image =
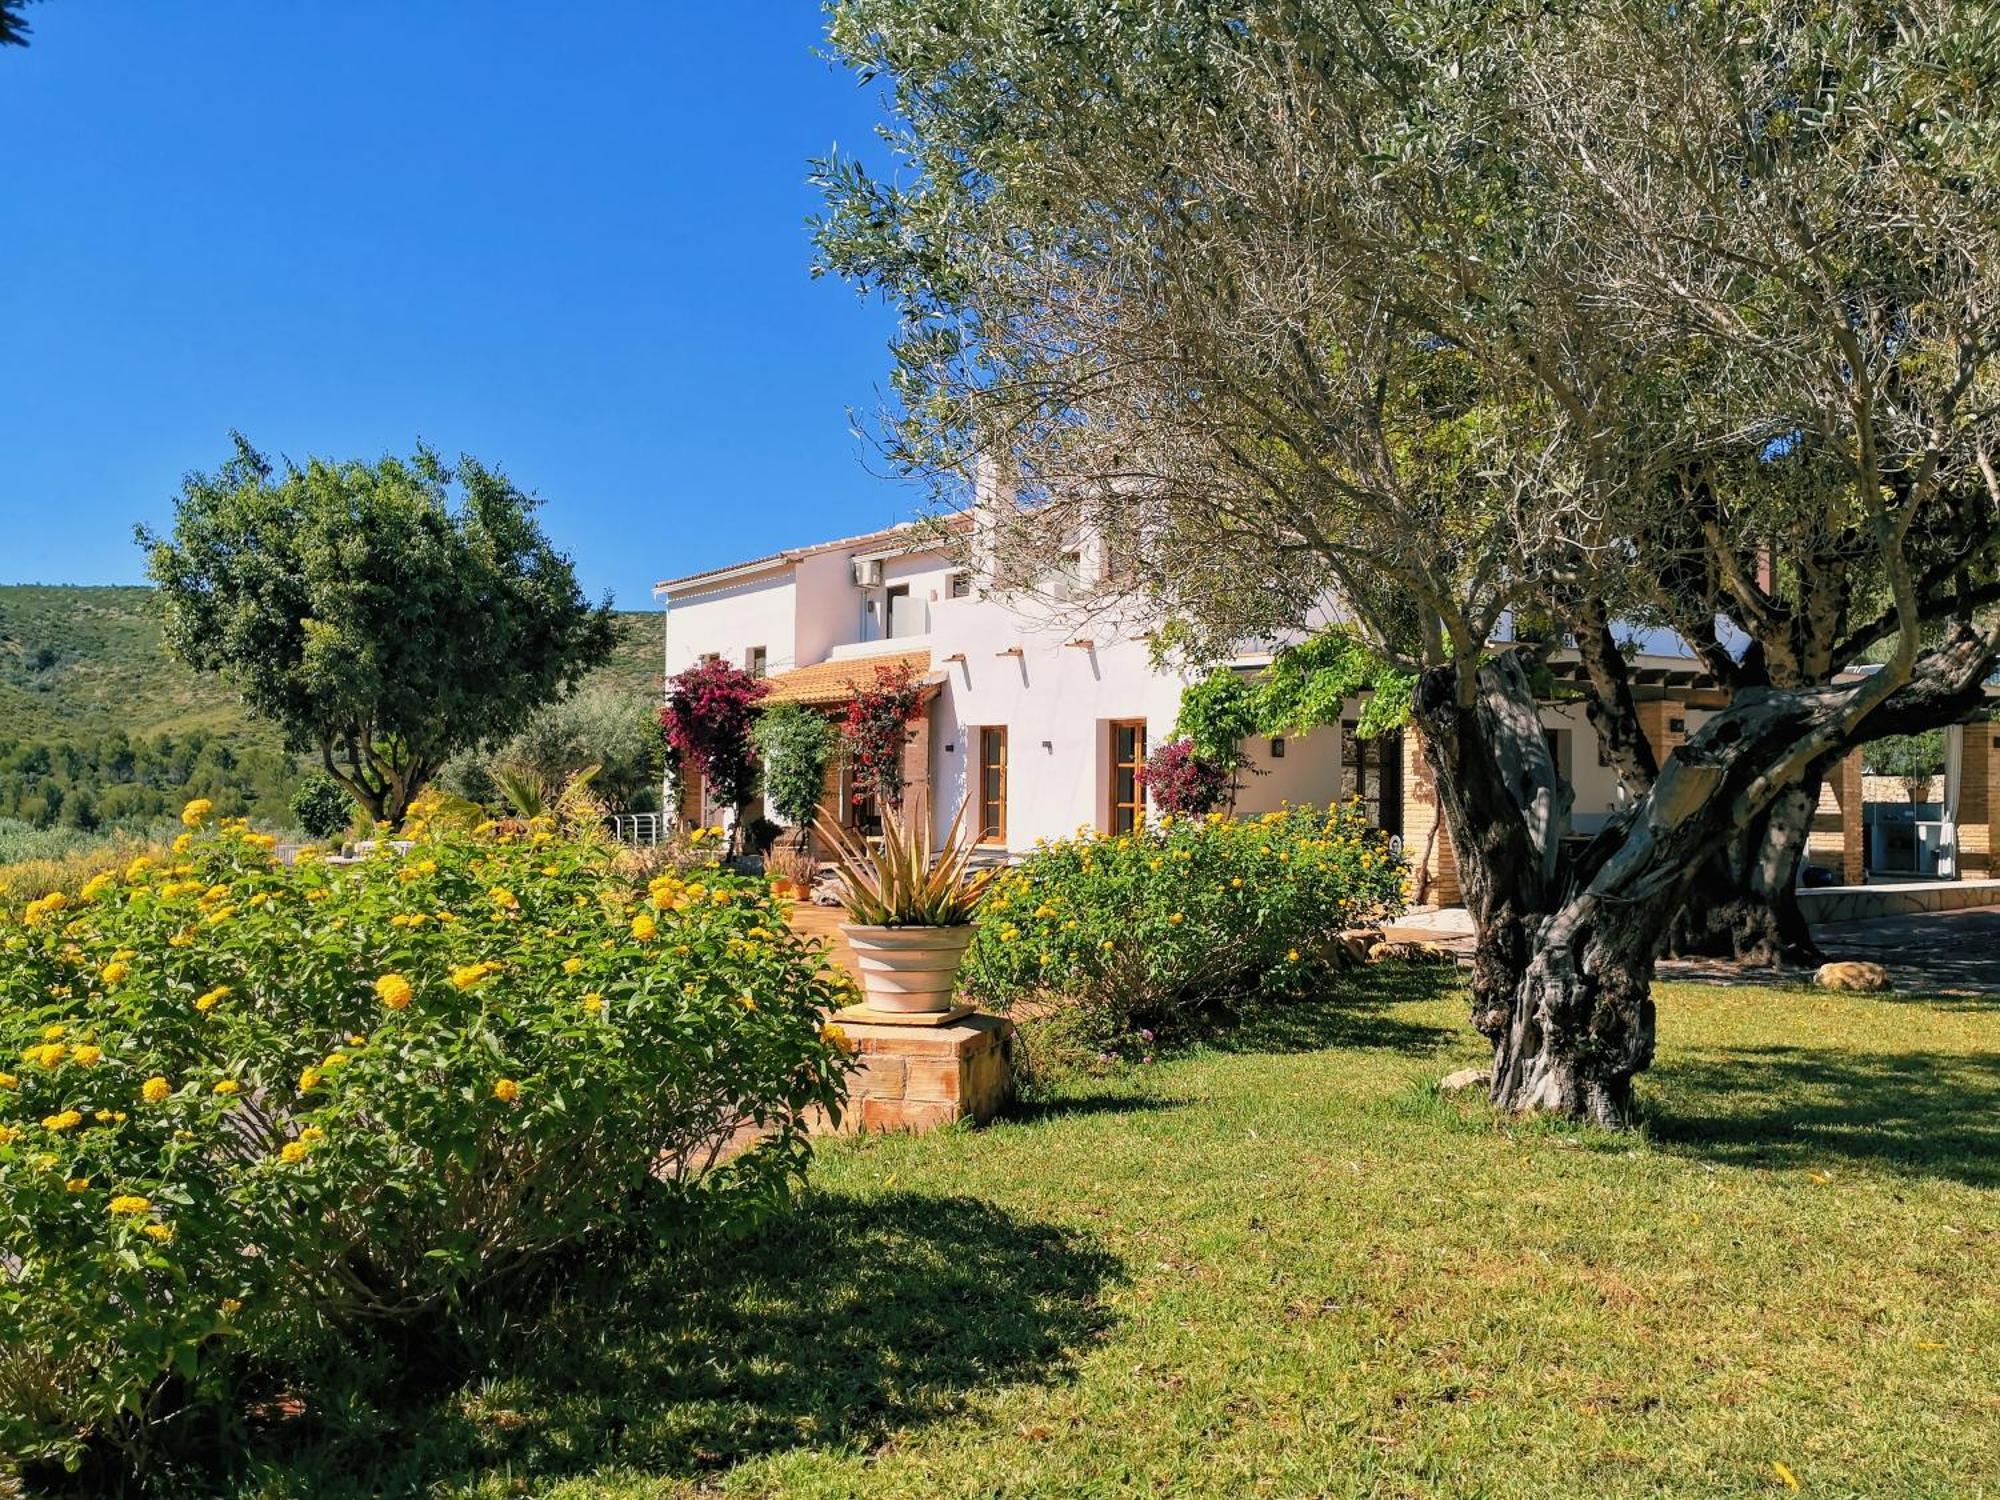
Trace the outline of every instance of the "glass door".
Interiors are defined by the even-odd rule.
[[[1133,832],[1143,825],[1145,818],[1145,799],[1140,773],[1147,757],[1147,733],[1145,721],[1118,721],[1111,724],[1111,805],[1110,832],[1115,835]]]

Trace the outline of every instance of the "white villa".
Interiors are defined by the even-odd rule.
[[[1144,821],[1149,810],[1135,775],[1150,750],[1171,736],[1186,678],[1153,666],[1143,624],[1091,606],[1106,565],[1102,547],[1086,538],[1066,560],[1069,576],[1041,581],[1030,596],[993,589],[991,506],[1008,501],[988,482],[975,508],[938,526],[909,525],[795,548],[661,582],[653,590],[666,609],[664,670],[669,677],[707,657],[728,660],[772,682],[771,702],[794,701],[835,713],[884,666],[908,665],[926,686],[927,708],[905,755],[912,798],[942,830],[964,799],[986,845],[1000,855],[1085,828],[1117,833]],[[1296,740],[1255,740],[1236,805],[1239,814],[1359,796],[1375,823],[1401,838],[1427,900],[1446,905],[1459,900],[1454,862],[1413,733],[1359,740],[1350,723]],[[2000,726],[1983,723],[1952,729],[1943,836],[1926,873],[1967,879],[2000,875]],[[1644,729],[1660,755],[1679,743],[1727,699],[1672,640],[1648,642],[1631,669]],[[1594,832],[1623,796],[1580,705],[1550,704],[1542,712],[1552,748],[1577,792],[1572,822],[1580,836]],[[1825,790],[1811,854],[1846,886],[1864,882],[1871,855],[1858,753]],[[685,824],[719,820],[696,777],[689,780],[677,811]],[[843,773],[833,772],[824,805],[851,823],[856,814]],[[1235,665],[1251,671],[1269,660],[1268,653],[1243,655]]]

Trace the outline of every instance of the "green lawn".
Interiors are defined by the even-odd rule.
[[[1056,1089],[1019,1119],[986,1130],[828,1146],[795,1223],[713,1265],[631,1264],[577,1275],[535,1316],[492,1321],[448,1389],[375,1397],[264,1433],[242,1494],[409,1493],[611,1498],[706,1492],[819,1496],[1724,1495],[1788,1492],[1778,1463],[1811,1495],[1970,1496],[2000,1489],[2000,1001],[1662,987],[1662,1054],[1643,1086],[1649,1127],[1632,1140],[1496,1125],[1480,1104],[1441,1104],[1426,1082],[1477,1054],[1449,977],[1406,973],[1334,1006],[1295,1009],[1220,1046]]]

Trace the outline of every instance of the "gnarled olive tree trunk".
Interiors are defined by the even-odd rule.
[[[1976,685],[1991,660],[1991,643],[1966,631],[1920,659],[1907,676],[1797,689],[1746,690],[1666,758],[1647,794],[1623,810],[1573,859],[1562,852],[1570,796],[1549,755],[1527,670],[1513,653],[1503,653],[1463,678],[1458,668],[1434,668],[1419,679],[1413,707],[1433,769],[1477,937],[1472,983],[1472,1021],[1493,1046],[1492,1099],[1500,1108],[1545,1111],[1615,1128],[1630,1123],[1632,1079],[1650,1064],[1654,1049],[1653,960],[1695,880],[1718,853],[1763,826],[1776,807],[1795,820],[1807,777],[1859,739],[1859,725],[1905,721]]]

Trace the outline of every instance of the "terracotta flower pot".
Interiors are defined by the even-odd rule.
[[[782,877],[776,877],[770,881],[774,896],[785,899],[793,899],[797,893],[792,881]]]
[[[952,1007],[957,972],[976,929],[970,925],[947,927],[884,927],[846,923],[840,929],[855,956],[866,1004],[874,1010],[915,1014],[944,1011]]]

